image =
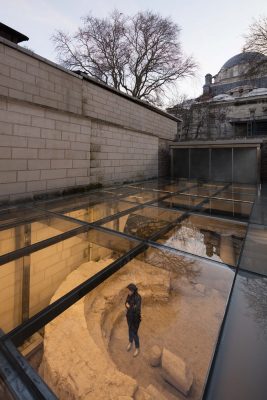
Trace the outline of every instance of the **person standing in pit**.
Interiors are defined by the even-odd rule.
[[[132,283],[127,286],[129,292],[125,303],[126,311],[127,309],[126,316],[128,325],[129,333],[129,343],[127,347],[127,351],[131,350],[133,342],[135,343],[135,351],[133,355],[134,357],[138,356],[140,349],[140,342],[138,334],[138,331],[141,320],[141,297],[138,292],[138,289],[135,284]]]

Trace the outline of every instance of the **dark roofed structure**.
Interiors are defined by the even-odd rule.
[[[245,63],[260,61],[266,57],[262,54],[258,52],[242,52],[232,57],[227,61],[224,64],[221,69],[226,69],[234,67],[235,65],[239,65]]]
[[[24,41],[28,41],[29,39],[27,36],[2,23],[0,23],[0,37],[2,37],[16,44],[17,44]]]

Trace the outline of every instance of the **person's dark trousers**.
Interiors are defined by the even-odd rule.
[[[129,326],[129,342],[132,343],[134,341],[136,349],[140,347],[140,343],[138,333],[139,323],[138,326],[130,325]]]

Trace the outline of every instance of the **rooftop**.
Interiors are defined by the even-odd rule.
[[[265,58],[266,58],[266,56],[258,52],[242,52],[232,57],[227,61],[224,64],[221,69],[226,69],[234,67],[235,65],[239,65],[245,63],[247,63],[255,61],[259,61]]]
[[[2,37],[16,44],[17,44],[24,41],[28,41],[29,39],[27,36],[2,23],[0,21],[0,37]]]

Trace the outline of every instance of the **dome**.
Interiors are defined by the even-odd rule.
[[[226,69],[236,66],[234,65],[239,65],[244,63],[248,63],[252,61],[259,61],[265,58],[266,58],[266,56],[258,52],[243,52],[232,57],[223,65],[221,69]]]

